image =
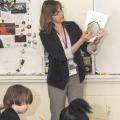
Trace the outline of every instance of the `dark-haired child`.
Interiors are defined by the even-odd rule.
[[[105,119],[95,118],[89,118],[88,113],[92,113],[91,108],[92,110],[91,106],[87,103],[88,102],[83,99],[77,98],[73,100],[69,105],[69,106],[66,107],[61,111],[60,118],[59,120],[103,120]]]

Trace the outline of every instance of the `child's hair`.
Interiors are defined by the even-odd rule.
[[[89,118],[87,114],[88,113],[92,113],[90,105],[83,99],[78,98],[74,100],[73,100],[68,107],[64,108],[61,112],[60,116],[60,120],[89,120]]]
[[[10,86],[7,90],[6,92],[3,100],[4,108],[9,108],[10,107],[14,104],[18,105],[27,104],[31,104],[33,100],[33,96],[31,90],[28,88],[22,85],[16,84],[17,85]]]

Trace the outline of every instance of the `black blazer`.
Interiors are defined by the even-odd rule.
[[[20,120],[19,116],[18,115],[12,108],[7,108],[9,109],[6,109],[2,112],[0,116],[0,120]]]
[[[48,57],[49,61],[49,67],[47,79],[48,84],[56,87],[62,89],[64,89],[69,78],[69,72],[68,68],[67,59],[64,52],[63,48],[55,30],[54,30],[49,34],[47,34],[42,31],[40,31],[40,36],[42,43],[44,47],[47,51],[49,55]],[[71,45],[72,45],[77,41],[78,41],[82,34],[82,32],[78,25],[74,22],[63,22],[63,24],[67,31],[69,35],[71,41]],[[80,83],[81,82],[84,80],[85,76],[85,69],[82,56],[81,55],[80,49],[87,52],[87,47],[88,43],[86,41],[74,55],[74,61],[77,65],[78,67],[78,71],[80,79]]]

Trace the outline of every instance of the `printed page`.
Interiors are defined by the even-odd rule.
[[[94,41],[96,38],[97,31],[101,28],[105,28],[106,22],[107,24],[108,16],[108,15],[98,12],[90,10],[87,12],[87,13],[85,25],[85,30],[88,29],[92,32],[92,39],[90,39],[90,42],[94,42]]]

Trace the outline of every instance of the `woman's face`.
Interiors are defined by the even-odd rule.
[[[62,23],[64,20],[64,14],[62,8],[61,10],[59,6],[58,9],[56,13],[52,16],[53,23]]]

